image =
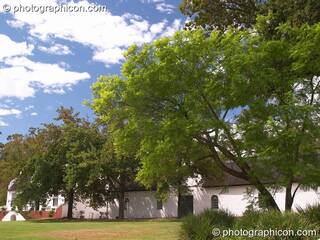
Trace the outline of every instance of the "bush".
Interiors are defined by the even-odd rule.
[[[292,231],[296,232],[299,230],[316,230],[317,226],[309,221],[298,213],[289,212],[283,213],[284,214],[278,212],[272,211],[270,211],[260,215],[259,219],[256,226],[257,229],[283,229],[283,230],[287,229],[294,230]],[[275,240],[288,239],[296,240],[303,239],[314,239],[311,237],[293,236],[289,237],[285,237],[281,236],[282,237],[272,237],[271,239]],[[318,238],[313,238],[316,239]]]
[[[236,228],[248,229],[252,229],[257,223],[258,222],[260,217],[263,212],[261,211],[249,210],[251,211],[246,211],[241,218],[238,219],[236,223]]]
[[[221,228],[230,228],[234,225],[235,217],[231,214],[223,210],[205,210],[204,212],[198,215],[194,216],[195,215],[190,215],[183,219],[183,222],[181,228],[181,239],[188,240],[210,240],[213,238],[212,234],[212,230],[214,227]]]
[[[55,212],[55,210],[53,209],[51,209],[48,215],[48,217],[52,218],[54,216]]]
[[[316,225],[320,226],[320,204],[315,204],[317,205],[308,205],[305,209],[299,208],[298,207],[298,212],[308,220],[313,223],[318,224]]]

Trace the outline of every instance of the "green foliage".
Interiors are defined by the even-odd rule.
[[[186,24],[187,29],[193,29],[199,27],[210,30],[215,29],[219,29],[223,31],[227,30],[231,26],[237,28],[255,28],[264,36],[270,39],[275,38],[279,38],[278,31],[278,27],[284,24],[294,27],[300,27],[305,24],[313,25],[320,22],[320,4],[318,0],[244,0],[225,0],[227,1],[219,0],[183,0],[180,6],[180,9],[183,14],[190,17],[191,21]]]
[[[307,219],[300,215],[296,213],[290,212],[286,212],[282,214],[278,212],[270,211],[271,212],[266,212],[262,214],[257,222],[253,227],[256,229],[289,229],[295,232],[299,230],[319,230],[319,225],[313,224],[309,222],[311,221]],[[275,236],[270,239],[276,240],[289,239],[306,239],[306,237],[304,236],[287,236],[289,237],[281,236]],[[308,237],[308,239],[317,239],[317,237],[311,238],[313,237]]]
[[[51,218],[54,216],[55,210],[50,210],[49,214],[47,215]]]
[[[14,134],[9,136],[7,140],[9,141],[5,144],[0,144],[0,205],[5,205],[6,201],[8,184],[13,179],[19,174],[19,170],[23,165],[25,161],[23,155],[26,151],[26,147],[24,143],[24,137],[19,134]]]
[[[225,229],[233,227],[234,222],[236,218],[231,214],[223,210],[213,211],[215,210],[205,210],[204,212],[198,215],[194,216],[195,215],[190,215],[184,218],[181,227],[181,239],[188,240],[212,240],[212,229],[216,227],[220,229]]]
[[[223,32],[213,31],[210,36],[204,31],[180,31],[171,38],[162,38],[152,43],[141,46],[132,46],[126,54],[126,59],[120,76],[102,76],[93,87],[94,96],[92,107],[99,117],[112,129],[122,123],[121,131],[112,131],[117,152],[135,152],[141,161],[142,167],[138,174],[138,180],[148,187],[155,186],[164,192],[172,188],[178,188],[188,178],[197,174],[206,175],[217,173],[221,170],[240,178],[250,181],[254,187],[258,189],[267,206],[277,208],[271,193],[262,182],[273,176],[276,185],[291,189],[293,180],[299,179],[303,185],[316,184],[319,161],[316,157],[320,138],[319,99],[319,71],[317,67],[319,63],[319,25],[294,28],[289,26],[281,28],[280,39],[269,40],[249,31],[233,29]],[[228,167],[231,162],[238,170]],[[292,201],[288,201],[287,207],[291,208]]]
[[[319,226],[320,224],[320,205],[319,203],[315,205],[309,205],[305,208],[299,208],[298,211],[303,217],[307,219],[311,222]]]
[[[213,0],[209,1],[203,0],[183,0],[180,6],[182,13],[192,18],[191,22],[186,25],[190,28],[201,26],[207,28],[216,28],[224,30],[229,26],[238,27],[251,27],[255,22],[256,16],[260,9],[263,1],[259,0],[245,0],[247,1],[239,0],[229,0],[225,1],[219,0]]]
[[[23,164],[19,165],[9,164],[10,167],[16,167],[15,171],[20,173],[15,175],[17,196],[14,203],[20,208],[27,204],[31,204],[37,209],[40,204],[45,202],[48,197],[60,194],[65,197],[67,201],[72,203],[75,200],[91,200],[92,204],[96,203],[105,204],[104,193],[105,195],[105,185],[101,186],[99,180],[101,172],[99,162],[99,152],[102,147],[104,140],[97,127],[86,120],[78,117],[78,114],[73,112],[73,109],[60,108],[58,111],[59,114],[56,120],[61,122],[58,124],[45,124],[42,128],[30,130],[29,134],[19,138],[21,142],[19,146],[23,146],[24,150],[19,156],[23,160]],[[16,149],[10,150],[9,146],[18,140],[14,139],[10,141],[4,146],[8,146],[8,154],[4,154],[6,161],[10,161],[9,155],[17,155]]]
[[[213,214],[210,211],[198,216],[187,216],[181,226],[181,239],[203,240],[212,239],[212,229],[216,228],[220,229],[222,234],[223,229],[230,229],[231,231],[242,230],[278,230],[289,230],[296,233],[300,230],[314,231],[319,231],[319,224],[309,219],[309,215],[304,213],[300,214],[291,212],[282,213],[277,211],[248,211],[241,217],[234,219],[234,217],[228,215],[227,213]],[[311,235],[314,233],[310,233],[309,236],[269,236],[266,238],[272,240],[291,239],[317,239],[317,237]],[[226,236],[217,239],[248,239],[249,237],[244,237]],[[262,237],[257,236],[255,237],[251,236],[250,239],[261,239]],[[309,209],[308,211],[315,211]]]
[[[251,210],[244,212],[243,216],[237,219],[235,226],[240,229],[240,228],[245,229],[250,229],[255,228],[253,227],[257,224],[258,220],[259,222],[260,216],[264,213],[260,211]]]

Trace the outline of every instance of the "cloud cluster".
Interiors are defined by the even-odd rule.
[[[120,63],[123,58],[122,53],[132,44],[139,44],[151,41],[163,35],[168,35],[173,27],[175,31],[181,28],[181,23],[170,25],[166,19],[159,23],[151,24],[140,16],[128,13],[121,15],[114,15],[109,12],[98,12],[94,13],[84,12],[72,12],[50,13],[43,14],[18,12],[13,16],[14,20],[7,21],[10,26],[20,28],[25,26],[28,30],[30,35],[43,41],[49,41],[53,39],[60,39],[67,40],[71,42],[76,42],[89,47],[93,50],[93,60],[102,62],[108,65]],[[84,0],[77,2],[69,1],[68,4],[73,4],[79,6],[87,7],[94,4]],[[43,5],[43,1],[39,0],[30,0],[27,4]],[[58,4],[58,0],[48,0],[45,4],[54,6]],[[12,0],[11,5],[18,5],[23,1],[19,0]],[[164,7],[162,0],[159,4]],[[159,25],[162,28],[159,30]]]
[[[47,92],[61,92],[66,88],[70,87],[76,84],[80,81],[91,78],[89,74],[85,72],[81,73],[77,72],[68,71],[57,64],[53,64],[37,62],[30,60],[27,56],[32,54],[34,47],[33,45],[29,45],[25,42],[15,42],[5,35],[0,34],[0,51],[1,55],[0,62],[3,65],[0,69],[0,80],[1,84],[0,93],[0,98],[7,97],[15,97],[21,99],[34,96],[36,89],[41,89]]]
[[[7,24],[11,27],[27,33],[27,41],[17,42],[6,35],[0,33],[0,99],[16,98],[21,99],[35,96],[37,91],[49,93],[63,94],[66,89],[70,89],[76,84],[90,78],[89,73],[71,71],[69,64],[62,61],[55,63],[49,63],[43,60],[37,60],[36,49],[46,54],[63,55],[76,54],[75,50],[68,45],[77,43],[92,50],[92,61],[101,62],[108,66],[121,63],[124,59],[123,53],[130,45],[150,42],[162,36],[169,36],[183,27],[180,18],[170,22],[165,19],[155,23],[151,23],[142,17],[131,13],[125,13],[121,15],[115,15],[110,12],[68,12],[48,13],[44,14],[20,11],[8,16]],[[87,7],[95,4],[85,0],[76,1],[72,0],[10,0],[10,6],[29,6],[33,5],[40,6],[56,6],[62,3]],[[1,118],[12,115],[19,117],[22,112],[15,108],[4,107],[0,105],[0,127],[8,125]],[[175,7],[162,0],[147,0],[154,3],[157,10],[164,13],[171,14]],[[37,112],[31,112],[30,116],[36,116]]]
[[[4,121],[3,121],[1,117],[5,117],[8,116],[13,115],[17,117],[19,117],[21,115],[22,111],[19,110],[14,108],[8,108],[8,106],[2,106],[1,104],[0,109],[0,127],[8,126],[8,123]],[[4,107],[6,108],[3,108]]]

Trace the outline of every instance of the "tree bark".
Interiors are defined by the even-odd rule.
[[[67,217],[68,219],[72,219],[73,217],[73,212],[74,196],[74,191],[72,188],[68,193],[68,206]]]
[[[210,142],[210,146],[209,146],[213,155],[213,158],[223,171],[228,173],[229,174],[238,178],[244,179],[254,186],[259,192],[265,201],[265,203],[269,209],[274,209],[272,210],[280,211],[280,209],[277,204],[271,193],[268,190],[264,184],[260,181],[258,177],[252,174],[249,174],[251,170],[249,165],[244,162],[244,163],[239,162],[237,158],[233,155],[231,153],[227,155],[227,150],[220,147],[219,149],[223,150],[223,154],[227,157],[228,157],[238,166],[241,171],[235,171],[235,170],[228,167],[222,162],[214,146],[211,146],[212,142]]]
[[[38,201],[35,201],[35,211],[39,211],[40,209],[40,201],[36,200]]]
[[[285,204],[285,210],[287,211],[291,211],[293,202],[292,191],[292,182],[291,182],[287,184],[286,189]]]
[[[125,200],[125,180],[123,176],[120,176],[120,180],[119,193],[119,219],[124,219],[125,203],[126,205]]]

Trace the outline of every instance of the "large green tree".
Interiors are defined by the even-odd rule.
[[[276,40],[266,40],[258,35],[245,31],[231,29],[225,33],[212,31],[210,38],[203,31],[179,32],[172,38],[164,38],[142,46],[132,46],[127,53],[121,76],[112,76],[100,79],[95,85],[95,105],[106,119],[123,118],[127,120],[120,141],[124,142],[123,147],[138,144],[138,155],[142,162],[142,167],[138,179],[148,186],[158,180],[160,184],[169,180],[171,184],[177,179],[171,177],[184,171],[184,176],[191,176],[195,173],[208,174],[204,167],[192,168],[204,161],[227,173],[250,182],[260,193],[269,208],[279,208],[266,181],[272,180],[273,185],[286,187],[286,209],[291,209],[296,190],[292,188],[294,182],[304,185],[313,185],[312,166],[319,164],[315,157],[306,157],[318,154],[319,122],[318,116],[319,106],[318,94],[319,90],[319,25],[294,30],[290,28],[282,28],[284,38]],[[188,153],[188,157],[178,156],[182,153]]]

